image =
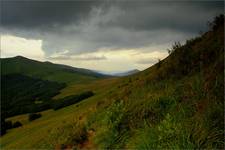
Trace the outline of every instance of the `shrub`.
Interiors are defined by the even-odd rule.
[[[0,136],[4,135],[6,132],[5,120],[1,118],[1,123],[0,132]]]
[[[43,80],[19,74],[9,74],[7,75],[2,75],[1,78],[1,104],[0,109],[1,107],[1,112],[5,114],[5,118],[6,118],[17,115],[27,113],[33,113],[45,110],[50,108],[46,102],[50,102],[50,100],[53,96],[57,95],[60,90],[65,87],[65,85],[60,83],[48,81]],[[37,104],[34,103],[34,101],[43,101],[43,103]]]
[[[15,121],[17,122],[13,123],[12,128],[16,128],[22,126],[22,125],[19,121]]]
[[[159,97],[159,99],[152,104],[152,108],[154,113],[156,114],[158,118],[162,118],[165,117],[165,116],[169,111],[175,107],[176,107],[177,103],[175,98],[171,96],[172,97],[166,96],[162,96],[164,97]]]
[[[6,130],[9,129],[13,128],[12,123],[11,121],[5,121],[5,119],[3,118],[1,118],[1,122],[0,131],[0,136],[4,135],[5,133],[6,135]],[[2,117],[2,116],[1,115],[1,117]]]
[[[6,134],[6,129],[2,127],[1,126],[0,132],[0,136],[4,136],[2,135]]]
[[[95,121],[98,123],[98,128],[99,128],[94,140],[95,143],[101,147],[99,148],[106,149],[116,149],[121,148],[123,144],[124,144],[126,139],[128,139],[128,133],[126,132],[126,128],[124,128],[122,122],[124,118],[124,116],[125,110],[123,101],[117,101],[114,103],[109,107],[98,115],[97,116]]]
[[[42,115],[39,113],[31,113],[30,115],[29,113],[28,120],[31,121],[32,121],[37,119],[41,117]]]
[[[5,124],[6,129],[11,129],[13,127],[12,122],[13,121],[6,121]]]
[[[158,59],[157,68],[158,70],[161,66],[161,62],[162,63],[161,59]]]
[[[221,14],[220,15],[215,17],[213,21],[208,23],[209,28],[214,31],[221,25],[223,25],[224,21],[224,16],[225,15]]]
[[[77,103],[81,101],[94,95],[95,94],[91,91],[88,91],[84,92],[78,95],[67,96],[67,97],[57,100],[53,102],[52,107],[55,110],[57,110],[64,107]]]
[[[169,55],[175,52],[176,50],[181,48],[181,46],[180,42],[175,42],[172,46],[172,48],[171,49],[167,49]]]
[[[47,136],[37,144],[44,145],[49,144],[49,141],[53,141],[50,143],[52,147],[51,149],[73,149],[80,149],[80,146],[86,142],[88,138],[88,132],[86,128],[83,123],[79,122],[79,120],[77,120],[71,121],[71,120],[62,126],[57,126],[49,130],[49,132]],[[69,148],[69,147],[73,147],[74,148]]]

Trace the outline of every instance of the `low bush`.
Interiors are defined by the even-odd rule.
[[[57,100],[52,103],[52,108],[55,110],[57,110],[64,107],[77,103],[81,101],[94,95],[95,94],[91,91],[88,91],[84,92],[78,95],[67,96],[67,97]]]
[[[126,131],[126,128],[123,127],[122,121],[124,118],[125,108],[124,110],[124,105],[123,101],[117,101],[114,103],[105,110],[100,113],[96,116],[96,113],[94,118],[95,122],[94,120],[92,123],[93,126],[96,122],[98,125],[97,129],[98,131],[94,139],[94,141],[98,146],[99,144],[100,149],[116,149],[121,148],[124,144],[126,139],[128,139],[128,135]]]
[[[5,117],[6,118],[21,114],[38,112],[51,108],[47,104],[47,102],[51,102],[51,98],[59,93],[60,90],[65,87],[65,84],[49,81],[47,81],[19,74],[10,74],[8,75],[1,75],[1,104],[0,109],[1,107],[1,113],[4,113]],[[36,104],[33,102],[37,100],[38,101],[42,101],[44,102],[40,104]]]
[[[4,135],[6,132],[6,125],[5,118],[4,120],[1,116],[0,120],[1,119],[0,133],[0,136]]]
[[[16,128],[22,126],[21,122],[17,121],[16,122],[12,124],[12,128]]]
[[[46,137],[41,140],[38,144],[42,145],[41,146],[40,148],[42,149],[46,149],[46,147],[41,147],[44,146],[47,144],[50,144],[50,149],[73,149],[81,149],[82,144],[85,144],[88,138],[88,132],[86,128],[83,123],[79,122],[79,120],[75,120],[71,121],[71,120],[69,121],[63,125],[57,126],[49,130],[49,132]],[[48,142],[51,141],[50,143]]]
[[[37,119],[41,117],[42,115],[39,113],[31,113],[30,115],[29,113],[28,120],[31,121],[32,121]]]
[[[23,125],[19,122],[18,121],[14,123],[11,122],[13,121],[5,121],[5,119],[1,119],[0,135],[1,136],[2,136],[7,133],[5,132],[10,129],[15,128],[22,126]]]
[[[12,121],[6,121],[5,123],[6,129],[11,129],[13,126]]]

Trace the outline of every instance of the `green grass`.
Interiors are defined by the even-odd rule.
[[[209,31],[201,37],[189,41],[184,45],[173,50],[172,54],[164,60],[162,60],[160,66],[155,65],[146,70],[134,75],[127,77],[101,80],[90,83],[82,84],[71,84],[61,91],[61,93],[54,98],[61,98],[85,91],[90,90],[96,93],[94,96],[75,104],[56,111],[49,110],[43,113],[42,117],[31,122],[25,122],[25,115],[13,117],[8,119],[13,121],[21,120],[24,124],[22,127],[11,130],[1,138],[1,149],[43,149],[66,148],[71,147],[75,149],[180,149],[224,149],[224,103],[223,94],[224,90],[223,71],[224,73],[223,59],[224,53],[223,46],[224,37],[223,26],[220,26],[217,30]],[[180,60],[185,53],[189,53],[187,62]],[[200,53],[203,58],[199,59]]]
[[[103,79],[94,81],[89,83],[75,84],[68,85],[68,86],[60,91],[60,94],[57,95],[53,98],[56,99],[57,99],[72,95],[76,94],[74,93],[79,93],[84,92],[88,90],[98,94],[98,93],[107,92],[108,92],[111,87],[119,82],[117,79],[118,78],[110,78],[108,79]]]
[[[22,122],[23,126],[19,128],[8,130],[8,133],[1,138],[1,148],[6,149],[13,149],[17,148],[28,149],[35,149],[39,148],[52,149],[63,144],[68,144],[73,141],[74,143],[74,137],[77,137],[79,135],[70,135],[74,132],[79,134],[82,128],[83,131],[85,124],[87,115],[95,112],[96,110],[97,103],[100,99],[104,99],[104,97],[109,93],[104,93],[98,94],[99,93],[90,98],[84,101],[77,104],[72,105],[56,111],[50,110],[42,112],[42,117],[38,119],[28,123],[28,114],[12,117],[7,119],[13,122],[18,121]],[[102,88],[109,89],[113,89],[112,83],[110,85],[101,83],[101,80],[100,84]],[[98,105],[102,105],[99,102]],[[97,84],[93,84],[93,86]],[[76,88],[74,92],[75,94]]]
[[[9,133],[8,133],[1,138],[1,147],[4,149],[13,149],[18,148],[27,149],[42,148],[53,149],[57,144],[61,144],[65,142],[69,139],[71,138],[70,133],[80,129],[75,127],[79,121],[80,124],[82,124],[82,120],[79,120],[80,117],[85,120],[85,115],[86,111],[90,111],[90,109],[85,108],[85,104],[80,104],[78,105],[73,105],[57,111],[50,111],[42,116],[42,117],[36,120],[31,122],[27,122],[20,128],[9,130]],[[22,118],[16,117],[10,119],[14,120],[25,120],[26,115],[25,118]]]
[[[16,74],[14,73],[30,76],[36,78],[40,78],[44,80],[54,81],[57,82],[71,84],[78,83],[76,84],[83,83],[88,83],[97,79],[104,77],[106,77],[98,73],[93,72],[90,70],[79,68],[75,68],[67,66],[61,65],[45,62],[41,62],[29,59],[19,56],[11,58],[1,58],[1,73],[2,75],[11,74]]]
[[[209,99],[207,95],[197,92],[203,89],[200,83],[197,75],[179,81],[168,80],[159,82],[159,84],[144,84],[138,87],[136,81],[129,83],[129,86],[136,85],[134,88],[129,88],[132,92],[128,95],[124,94],[127,90],[126,86],[118,88],[118,79],[113,82],[105,87],[107,90],[94,96],[77,104],[55,111],[47,111],[42,114],[42,117],[32,122],[26,122],[27,116],[25,115],[9,118],[12,120],[23,120],[24,126],[20,128],[9,130],[9,132],[1,138],[1,145],[3,149],[11,149],[15,148],[24,149],[38,148],[51,149],[65,145],[73,145],[74,147],[81,148],[79,143],[85,142],[88,138],[88,131],[93,130],[95,133],[91,140],[93,148],[112,149],[110,148],[144,149],[190,149],[207,148],[205,149],[220,148],[223,146],[223,132],[221,127],[215,122],[219,122],[223,125],[220,121],[221,117],[217,118],[213,116],[223,113],[223,104],[219,103],[213,103],[219,99]],[[210,102],[210,107],[200,106],[200,104]],[[127,83],[127,80],[123,80],[122,85]],[[95,86],[98,92],[98,86],[96,84],[89,87]]]

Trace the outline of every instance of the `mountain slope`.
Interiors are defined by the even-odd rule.
[[[172,48],[170,54],[167,58],[146,70],[135,75],[127,78],[118,86],[118,91],[113,96],[113,102],[107,109],[98,111],[89,118],[89,129],[93,129],[96,131],[94,140],[98,148],[108,148],[112,149],[117,148],[140,149],[222,149],[224,146],[224,124],[223,119],[224,109],[224,98],[223,100],[224,86],[223,74],[224,68],[224,17],[219,15],[215,20],[211,29],[201,36],[187,41],[185,45],[181,45],[177,42]]]
[[[210,30],[201,36],[187,41],[183,46],[176,42],[170,51],[170,55],[165,59],[144,71],[124,79],[117,87],[118,89],[107,98],[112,100],[112,104],[104,106],[103,107],[108,107],[102,111],[99,107],[96,113],[88,118],[88,129],[96,131],[94,138],[90,141],[94,141],[95,145],[99,148],[106,148],[115,149],[119,148],[136,149],[222,149],[224,146],[224,99],[223,95],[224,91],[224,33],[224,15],[216,17]]]
[[[79,68],[70,67],[70,66],[54,64],[49,62],[41,62],[29,59],[21,56],[19,56],[12,58],[1,58],[1,119],[1,123],[6,118],[21,114],[27,113],[31,113],[45,110],[51,108],[51,103],[52,97],[56,96],[62,89],[71,84],[82,84],[92,82],[101,78],[105,78],[106,76],[95,72],[90,70]]]
[[[26,116],[19,116],[8,119],[13,121],[22,120],[25,122],[23,127],[12,130],[1,138],[1,144],[4,149],[13,149],[17,148],[29,149],[33,148],[46,149],[67,149],[71,148],[78,149],[224,149],[224,98],[223,100],[224,86],[223,74],[224,68],[224,16],[219,16],[214,20],[213,25],[210,30],[201,36],[187,41],[185,45],[181,45],[177,42],[173,47],[169,56],[165,59],[144,71],[131,76],[120,78],[110,79],[116,81],[109,83],[107,80],[95,82],[104,83],[86,86],[86,89],[93,88],[98,90],[96,95],[84,101],[57,111],[53,111],[43,112],[43,117],[36,121],[29,123],[25,121]],[[74,88],[74,93],[78,90]],[[73,88],[68,91],[72,92]]]
[[[99,78],[105,77],[107,77],[103,75],[90,70],[79,68],[70,67],[70,66],[54,64],[49,62],[41,62],[29,59],[21,56],[16,56],[18,57],[8,58],[1,58],[1,74],[4,75],[18,73],[16,74],[21,74],[29,76],[36,78],[39,78],[45,80],[54,81],[62,83],[68,83],[66,84],[73,83],[79,83],[92,81]]]
[[[1,76],[1,119],[8,117],[14,116],[20,114],[27,113],[49,109],[49,107],[46,102],[50,101],[52,97],[58,94],[61,89],[65,87],[65,84],[37,79],[19,74],[8,74],[10,75],[5,75]]]

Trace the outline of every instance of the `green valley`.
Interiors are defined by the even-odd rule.
[[[26,88],[31,87],[29,93],[35,91],[33,95],[27,95],[22,92],[16,95],[15,102],[19,101],[21,96],[30,99],[35,97],[37,101],[44,99],[48,101],[56,101],[61,100],[68,104],[60,105],[60,109],[50,109],[38,112],[43,116],[33,121],[28,121],[28,114],[14,115],[6,118],[6,121],[14,122],[18,121],[22,123],[21,127],[9,129],[5,135],[1,136],[1,149],[141,149],[223,149],[225,144],[224,139],[224,15],[220,15],[215,18],[208,31],[198,37],[187,40],[185,44],[181,44],[177,41],[168,51],[170,55],[147,69],[125,77],[116,77],[106,76],[87,70],[73,69],[69,67],[43,62],[43,63],[31,60],[21,57],[1,59],[2,71],[1,77],[5,78],[9,78],[19,74],[18,80],[10,80],[6,83],[2,80],[2,87],[4,83],[8,85],[15,83],[11,90],[23,88],[18,85],[22,80],[27,82],[20,83]],[[81,99],[77,98],[87,91],[91,96]],[[8,104],[8,96],[5,100],[0,100]],[[10,108],[18,104],[10,103]],[[75,100],[75,102],[70,104],[69,100]],[[43,86],[42,91],[37,87]]]
[[[20,56],[15,56],[17,57],[9,58],[1,58],[1,66],[2,64],[1,73],[3,75],[11,74],[15,74],[15,73],[24,75],[36,78],[41,78],[39,79],[53,81],[57,82],[70,84],[75,83],[87,83],[96,79],[98,79],[106,76],[96,72],[87,69],[77,68],[72,67],[64,65],[49,63],[51,62],[42,62],[33,60]]]

